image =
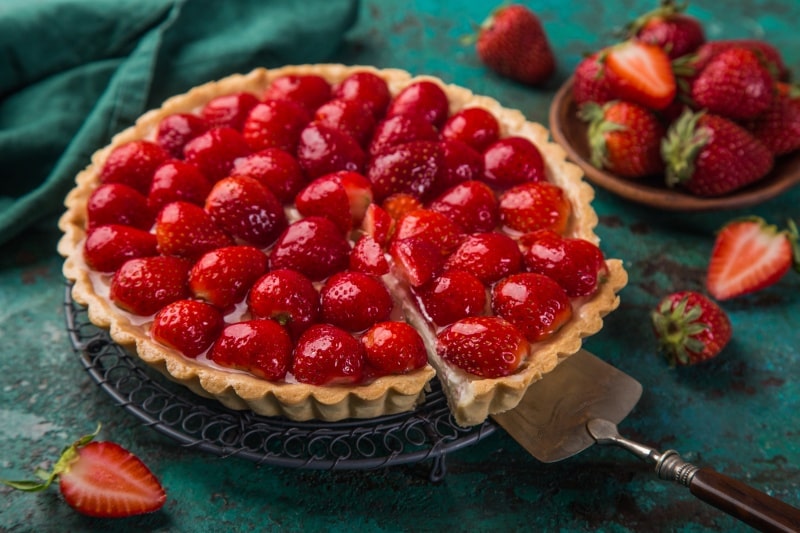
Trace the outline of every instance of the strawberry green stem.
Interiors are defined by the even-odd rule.
[[[693,112],[687,109],[670,128],[661,144],[661,153],[666,166],[665,182],[671,188],[690,180],[694,176],[696,158],[711,140],[711,132],[706,128],[698,125],[704,112]]]

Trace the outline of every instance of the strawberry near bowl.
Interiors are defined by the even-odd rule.
[[[776,158],[773,169],[762,179],[734,192],[718,197],[700,197],[678,188],[671,188],[665,184],[663,174],[641,179],[624,178],[592,165],[587,134],[587,124],[578,115],[578,106],[572,96],[573,78],[569,78],[558,90],[551,104],[549,115],[550,130],[555,141],[563,147],[572,161],[581,167],[589,181],[627,200],[665,210],[698,212],[742,208],[752,206],[775,197],[800,183],[800,152]]]

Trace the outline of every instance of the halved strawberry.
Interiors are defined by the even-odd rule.
[[[710,294],[718,300],[724,300],[752,293],[777,283],[793,266],[800,273],[800,247],[797,227],[793,221],[789,221],[787,230],[779,231],[776,226],[767,224],[761,217],[750,217],[729,222],[718,233],[709,262],[706,281],[706,286]]]
[[[486,109],[478,107],[464,108],[451,116],[442,127],[441,133],[442,139],[457,140],[465,143],[481,153],[491,144],[499,138],[500,126],[495,116]]]
[[[286,330],[275,321],[266,319],[252,319],[227,325],[213,345],[208,354],[209,359],[220,365],[246,371],[268,380],[277,381],[284,379],[291,363],[292,341]]]
[[[97,226],[89,231],[84,246],[83,256],[88,266],[99,272],[112,272],[116,270],[127,260],[139,257],[153,256],[157,254],[157,243],[155,235],[143,230],[129,226],[114,224]]]
[[[197,300],[186,299],[173,302],[160,309],[156,314],[150,329],[151,336],[157,341],[178,351],[187,357],[194,358],[208,349],[218,337],[224,328],[224,318],[219,308],[208,303]]]
[[[545,166],[541,153],[535,145],[526,138],[514,136],[502,138],[492,144],[483,152],[484,166],[484,181],[494,188],[503,188],[530,181],[541,181],[546,180]]]
[[[365,215],[366,211],[372,200],[372,192],[370,182],[361,174],[349,171],[340,171],[324,175],[314,180],[298,193],[295,202],[298,211],[304,216],[323,216],[333,221],[344,233],[348,233],[352,228],[359,224]]]
[[[431,281],[415,289],[414,293],[419,300],[425,313],[438,326],[444,326],[468,316],[476,316],[484,314],[486,305],[486,289],[483,283],[474,275],[464,271],[452,270],[442,274]]]
[[[120,145],[113,149],[100,169],[99,176],[101,183],[121,183],[129,186],[146,196],[149,190],[153,174],[158,167],[169,158],[169,154],[162,148],[153,142],[144,140],[135,140]]]
[[[617,98],[631,101],[652,109],[658,110],[666,108],[676,96],[677,87],[669,57],[660,46],[636,40],[629,40],[607,49],[605,56],[605,65],[612,91]]]
[[[144,230],[149,230],[155,219],[155,211],[148,204],[147,198],[135,189],[121,183],[110,183],[100,185],[93,191],[87,202],[87,230],[99,226],[109,224],[118,224],[130,226]]]
[[[527,354],[529,344],[520,331],[509,322],[499,317],[467,317],[448,326],[438,334],[436,350],[439,356],[450,363],[468,372],[483,378],[495,378],[512,374],[519,366]]]
[[[371,160],[367,168],[367,176],[372,183],[375,199],[381,201],[394,193],[408,193],[422,199],[434,185],[443,171],[445,163],[443,150],[440,142],[419,140],[389,147]]]
[[[259,99],[253,94],[246,92],[238,92],[234,93],[222,95],[213,98],[202,107],[199,114],[213,127],[230,127],[238,130],[242,129],[244,123],[252,108],[259,103]]]
[[[482,179],[484,174],[483,163],[483,155],[479,152],[465,143],[457,140],[446,140],[441,141],[444,164],[443,168],[432,188],[426,195],[426,199],[437,195],[460,182]]]
[[[447,119],[449,114],[449,101],[443,89],[437,84],[428,80],[422,80],[410,84],[400,91],[389,104],[386,113],[387,118],[399,115],[418,115],[423,117],[437,128],[441,127]]]
[[[247,297],[248,306],[251,313],[255,318],[265,318],[272,319],[284,326],[295,340],[312,324],[317,322],[320,313],[319,302],[319,295],[311,280],[294,270],[278,268],[266,273],[254,283]]]
[[[380,244],[376,241],[368,234],[365,234],[360,236],[354,245],[349,258],[349,266],[350,270],[361,272],[377,276],[381,276],[389,272],[389,265],[383,249]]]
[[[394,274],[414,287],[418,287],[430,281],[439,274],[444,265],[444,257],[438,247],[429,240],[419,235],[402,239],[392,239],[389,250],[394,264]]]
[[[301,131],[297,148],[297,159],[306,176],[311,179],[342,170],[346,171],[363,172],[366,160],[366,155],[356,140],[348,134],[340,130],[319,123],[313,122]]]
[[[287,226],[287,219],[281,203],[269,189],[256,179],[248,176],[231,176],[219,180],[212,188],[206,199],[205,208],[214,222],[221,228],[239,242],[262,248],[269,246]]]
[[[321,76],[312,74],[290,74],[275,78],[266,89],[262,96],[262,100],[287,100],[301,105],[307,112],[312,113],[320,106],[331,98],[332,88],[326,79]]]
[[[498,205],[494,193],[485,183],[475,180],[469,180],[458,184],[445,191],[428,206],[430,210],[444,215],[452,221],[465,233],[484,232],[494,230],[498,223]]]
[[[155,233],[158,244],[158,250],[161,254],[184,257],[194,260],[203,254],[217,248],[234,244],[230,236],[217,226],[209,214],[201,207],[185,201],[177,201],[167,204],[159,213],[156,220]]]
[[[572,318],[572,308],[568,296],[557,282],[547,276],[534,273],[519,273],[504,278],[492,288],[491,305],[495,314],[504,318],[516,326],[531,343],[549,338]]]
[[[358,101],[367,106],[376,118],[383,116],[391,98],[391,95],[387,84],[384,79],[369,71],[360,71],[352,73],[333,88],[333,96],[340,99]]]
[[[329,324],[315,324],[306,330],[300,337],[294,349],[291,372],[299,382],[317,385],[342,384],[352,384],[357,383],[362,379],[364,372],[364,354],[362,345],[355,337],[345,330]]]
[[[251,152],[250,148],[242,135],[239,131],[229,127],[212,128],[188,142],[184,148],[185,160],[197,166],[200,171],[213,183],[227,176],[230,172],[236,159],[247,155]]]
[[[572,211],[570,202],[562,188],[549,182],[542,181],[525,183],[511,188],[502,193],[499,198],[499,218],[505,226],[513,230],[523,232],[533,231],[539,229],[551,229],[561,235],[566,231]]]
[[[448,256],[459,244],[462,234],[461,229],[444,214],[426,209],[417,209],[404,215],[397,221],[393,238],[397,240],[402,240],[414,237],[430,242],[443,257]]]
[[[394,221],[389,213],[382,207],[372,202],[367,208],[364,218],[361,225],[363,231],[382,247],[387,244],[390,236],[393,231]],[[417,203],[417,207],[421,207],[421,204]]]
[[[445,271],[458,270],[469,272],[473,274],[486,285],[493,283],[509,275],[520,271],[522,264],[522,255],[515,241],[506,235],[498,232],[489,232],[471,234],[464,239],[456,250],[448,257],[444,267]]]
[[[188,285],[188,273],[192,263],[184,259],[171,256],[152,256],[132,259],[125,262],[115,273],[111,281],[109,296],[112,302],[122,309],[137,315],[145,316],[152,315],[167,304],[190,296]]]
[[[425,366],[427,362],[427,352],[423,341],[418,332],[411,326],[403,322],[390,321],[392,322],[381,322],[374,325],[361,337],[361,343],[364,349],[365,358],[371,370],[376,370],[378,375],[397,374],[404,374]]]
[[[423,209],[423,205],[419,198],[409,193],[394,193],[385,198],[381,204],[382,209],[385,210],[392,220],[397,221],[401,219],[406,214],[419,209]]]
[[[258,151],[268,148],[278,148],[290,153],[295,153],[300,134],[311,119],[311,115],[301,105],[291,101],[279,100],[266,100],[255,106],[251,111],[242,128],[242,134],[252,151]]]
[[[229,310],[246,296],[254,282],[262,276],[267,270],[267,257],[262,251],[254,247],[245,245],[238,245],[218,248],[205,254],[194,264],[189,273],[189,287],[192,295],[208,302],[225,311]]]
[[[31,492],[45,490],[58,478],[60,491],[68,505],[83,515],[101,518],[120,518],[154,512],[162,508],[166,500],[166,494],[160,482],[150,470],[140,459],[118,444],[108,441],[93,441],[100,429],[100,425],[93,434],[81,437],[65,449],[51,472],[41,472],[39,481],[0,481],[16,489]]]
[[[147,199],[147,204],[156,214],[166,205],[174,201],[186,201],[200,206],[204,204],[206,197],[211,189],[211,183],[199,170],[195,165],[178,160],[169,160],[163,164],[155,171]]]
[[[374,157],[391,148],[412,141],[437,141],[439,135],[435,127],[429,122],[419,115],[398,115],[381,120],[375,127],[368,149],[369,156]]]
[[[326,280],[320,291],[321,308],[323,321],[352,332],[358,332],[363,331],[378,322],[388,320],[393,307],[392,297],[384,284],[373,276],[360,272],[343,271],[335,274]]]
[[[236,175],[245,175],[256,179],[272,191],[281,203],[286,203],[292,200],[305,184],[306,179],[297,161],[293,155],[280,148],[273,147],[264,149],[249,155],[236,159],[231,174]]]
[[[732,335],[732,328],[730,320],[724,311],[716,304],[704,295],[693,291],[681,291],[665,296],[651,313],[653,329],[661,349],[671,366],[695,364],[716,357],[730,340]]]
[[[345,268],[349,262],[350,246],[339,228],[331,221],[321,217],[311,216],[292,223],[280,236],[273,247],[269,259],[270,269],[289,268],[297,271],[314,281],[320,281]]]
[[[341,130],[355,139],[361,147],[367,147],[376,123],[375,118],[370,107],[360,101],[341,99],[333,99],[320,106],[315,113],[314,120],[326,126]]]
[[[199,116],[189,113],[177,113],[166,116],[159,122],[156,132],[156,143],[169,153],[170,156],[177,159],[183,159],[184,150],[184,146],[194,138],[208,130],[211,126],[206,120]]]

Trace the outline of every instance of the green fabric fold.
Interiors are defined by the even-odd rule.
[[[147,110],[158,106],[169,96],[184,92],[195,85],[260,66],[321,62],[329,59],[354,23],[358,12],[358,0],[237,0],[233,1],[197,0],[0,0],[0,245],[34,223],[63,209],[63,199],[74,184],[74,176],[89,163],[90,155]]]

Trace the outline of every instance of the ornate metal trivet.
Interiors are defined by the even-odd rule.
[[[250,411],[231,410],[216,402],[199,397],[186,388],[171,382],[153,369],[148,368],[111,339],[107,331],[89,322],[87,310],[72,300],[70,283],[65,290],[65,312],[67,328],[73,347],[93,380],[119,404],[149,426],[185,446],[224,457],[241,457],[258,463],[294,468],[340,470],[374,469],[431,460],[430,481],[441,481],[446,474],[445,455],[473,444],[494,432],[496,427],[491,421],[472,428],[462,428],[454,423],[438,381],[434,379],[424,404],[412,412],[369,419],[356,419],[334,423],[320,422],[295,422],[284,418],[259,416]]]

